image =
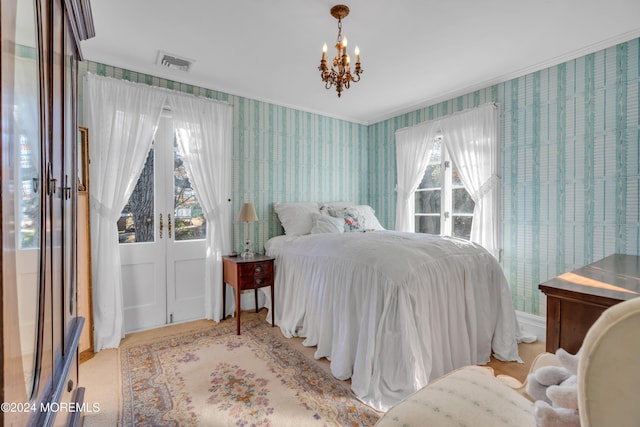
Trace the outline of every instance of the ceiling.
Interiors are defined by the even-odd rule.
[[[359,46],[364,73],[360,82],[354,84],[338,98],[335,89],[325,90],[318,70],[323,42],[327,42],[329,59],[335,55],[337,20],[328,12],[337,0],[91,0],[96,37],[81,43],[85,59],[236,95],[364,124],[373,123],[557,64],[640,36],[640,0],[398,0],[393,2],[373,0],[344,0],[351,12],[342,22],[343,35],[348,37],[351,58],[355,44]],[[155,64],[160,51],[194,60],[189,72],[171,69]]]

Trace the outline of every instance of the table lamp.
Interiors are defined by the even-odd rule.
[[[253,257],[252,244],[249,238],[249,234],[248,223],[257,221],[258,219],[253,203],[244,203],[239,213],[238,217],[238,221],[245,223],[245,237],[244,250],[241,254],[241,257],[245,258],[249,258]]]

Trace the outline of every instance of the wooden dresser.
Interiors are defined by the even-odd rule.
[[[617,303],[640,296],[640,257],[631,255],[615,254],[571,272],[565,273],[539,285],[539,289],[547,296],[546,352],[555,352],[558,348],[562,348],[573,354],[578,351],[588,330],[604,310]]]

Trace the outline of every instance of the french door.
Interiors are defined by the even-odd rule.
[[[475,203],[461,181],[457,166],[453,163],[447,150],[440,140],[435,141],[423,178],[415,192],[415,232],[438,234],[463,238],[469,241]]]
[[[161,326],[166,324],[204,318],[204,301],[206,245],[205,241],[206,225],[202,211],[185,170],[175,137],[173,122],[170,117],[162,117],[151,149],[140,177],[133,192],[118,221],[118,226],[122,271],[125,333]]]

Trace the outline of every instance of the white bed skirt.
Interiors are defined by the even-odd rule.
[[[422,234],[382,231],[377,232],[288,236],[279,236],[267,242],[267,254],[276,257],[276,323],[286,337],[305,336],[304,345],[317,346],[316,358],[327,357],[331,362],[331,372],[339,379],[351,379],[352,389],[360,400],[378,410],[384,411],[439,376],[465,365],[487,363],[492,352],[497,359],[518,361],[517,338],[518,327],[507,281],[495,258],[478,245],[459,239]]]

